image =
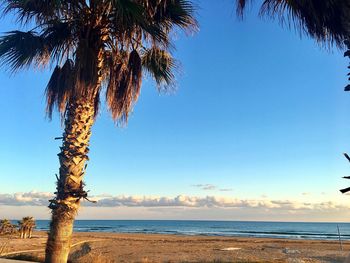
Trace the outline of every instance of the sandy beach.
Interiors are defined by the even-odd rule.
[[[143,234],[93,233],[89,233],[75,233],[72,244],[72,251],[70,256],[71,262],[195,262],[309,262],[344,262],[350,248],[350,242],[343,242],[343,252],[338,241],[300,240],[254,238],[222,237],[165,235]],[[0,237],[0,251],[3,257],[39,261],[43,259],[46,236],[46,232],[35,232],[34,237],[26,240],[12,237]]]

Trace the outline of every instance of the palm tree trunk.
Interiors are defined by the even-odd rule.
[[[33,229],[31,226],[29,229],[29,233],[28,237],[31,238],[32,238],[32,233]]]
[[[80,199],[86,197],[86,193],[83,189],[83,183],[82,181],[86,166],[85,163],[88,158],[88,146],[91,133],[91,128],[94,121],[94,103],[87,99],[82,98],[72,102],[68,105],[65,121],[65,130],[63,136],[63,143],[59,155],[60,167],[55,200],[51,200],[50,208],[52,209],[52,218],[46,249],[46,255],[45,262],[56,263],[66,263],[67,261],[71,244],[71,238],[73,230],[73,225],[74,219],[80,204]]]
[[[27,232],[28,230],[26,226],[24,229],[24,234],[23,238],[26,239],[27,237]]]

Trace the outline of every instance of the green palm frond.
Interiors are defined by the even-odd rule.
[[[86,0],[24,0],[3,0],[0,6],[4,14],[15,14],[19,23],[25,24],[29,24],[33,22],[33,21],[38,24],[42,24],[55,19],[60,19],[69,20],[73,13],[78,14],[83,9],[88,7]]]
[[[129,37],[136,33],[140,35],[142,30],[147,37],[153,38],[156,42],[157,41],[166,45],[169,43],[168,37],[166,33],[162,28],[162,25],[159,23],[154,23],[153,19],[147,15],[145,4],[146,1],[118,0],[109,0],[112,4],[112,9],[110,13],[111,20],[113,21],[115,25],[111,30],[114,31],[125,36]]]
[[[159,88],[163,88],[170,87],[174,85],[175,79],[174,70],[177,69],[177,64],[173,57],[165,50],[155,47],[152,48],[143,53],[142,60],[142,65],[145,70],[149,73],[156,82]]]
[[[8,33],[0,38],[0,60],[3,65],[7,65],[15,72],[20,69],[34,65],[35,67],[47,65],[51,60],[52,63],[55,59],[57,61],[63,56],[72,53],[74,45],[74,40],[69,23],[61,23],[58,22],[54,23],[48,23],[46,27],[41,35],[33,31],[24,32],[20,31],[12,31]]]
[[[62,7],[64,1],[58,0],[39,0],[41,1],[33,0],[6,0],[2,3],[4,14],[11,13],[16,13],[18,21],[25,24],[29,22],[33,19],[38,22],[46,21],[53,18],[57,15],[57,11]]]
[[[297,28],[308,33],[312,37],[319,41],[323,41],[331,43],[335,43],[341,47],[343,44],[344,36],[349,34],[349,23],[350,21],[348,15],[350,11],[350,3],[346,0],[326,0],[322,1],[316,0],[311,0],[307,1],[303,0],[283,1],[271,0],[265,0],[261,9],[261,14],[265,14],[271,16],[278,16],[281,22],[284,23],[288,19]]]
[[[50,60],[58,60],[64,56],[69,57],[72,53],[75,48],[77,40],[76,37],[76,29],[74,23],[70,22],[62,22],[55,20],[47,23],[46,22],[46,26],[41,35],[44,39],[46,44],[49,46],[50,56]]]
[[[163,0],[161,1],[157,1],[157,6],[153,8],[154,12],[153,19],[157,22],[165,24],[167,28],[171,29],[173,26],[177,26],[185,30],[194,31],[198,30],[198,23],[194,17],[195,9],[194,5],[190,1],[182,0]]]
[[[112,5],[112,9],[113,11],[112,16],[113,20],[117,23],[119,27],[128,27],[133,26],[137,24],[144,24],[148,22],[145,20],[144,11],[145,11],[142,5],[135,1],[129,0],[109,0]]]
[[[264,0],[261,6],[260,13],[262,15],[266,15],[273,18],[277,17],[282,22],[280,23],[290,25],[292,24],[303,33],[307,34],[318,41],[331,44],[334,43],[339,46],[343,46],[343,40],[350,34],[349,29],[350,21],[349,17],[350,9],[350,1],[346,0],[325,0],[321,1],[317,0]],[[239,13],[242,13],[248,1],[246,0],[237,0],[237,8]]]
[[[12,71],[16,71],[23,68],[23,67],[27,67],[33,64],[37,66],[44,65],[47,63],[49,58],[48,47],[45,43],[44,38],[38,35],[32,31],[25,32],[17,31],[11,31],[5,35],[0,38],[0,58],[1,64],[10,66]]]

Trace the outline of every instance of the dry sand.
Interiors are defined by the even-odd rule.
[[[350,242],[343,242],[344,251],[341,251],[339,242],[335,241],[297,240],[254,238],[222,237],[168,235],[138,234],[97,233],[74,233],[71,257],[71,262],[165,262],[288,262],[292,263],[313,262],[344,262],[350,248]],[[33,239],[22,240],[16,237],[0,237],[0,252],[7,257],[20,258],[28,260],[42,260],[46,239],[46,232],[35,232]]]

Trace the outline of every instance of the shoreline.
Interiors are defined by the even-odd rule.
[[[338,230],[338,223],[288,223],[280,222],[276,223],[260,222],[233,221],[227,222],[220,221],[216,222],[215,221],[177,220],[119,220],[76,220],[74,227],[74,231],[78,232],[91,232],[122,233],[159,234],[168,234],[182,236],[203,236],[226,237],[241,237],[264,238],[280,238],[294,240],[333,240],[337,241],[339,239]],[[342,240],[350,240],[350,224],[339,224],[340,235]],[[37,229],[45,231],[48,229],[49,221],[37,221]]]
[[[298,241],[317,241],[321,242],[323,241],[336,242],[340,243],[338,237],[334,238],[335,239],[309,238],[299,238],[285,237],[281,237],[249,236],[230,235],[210,234],[196,234],[176,233],[172,233],[142,232],[119,232],[97,231],[74,231],[74,233],[92,234],[94,233],[101,234],[132,235],[155,235],[168,236],[191,237],[211,237],[216,238],[214,237],[221,238],[235,238],[246,239],[244,238],[253,239],[283,240]],[[341,234],[341,240],[344,244],[344,242],[349,242],[350,244],[350,239],[343,239]],[[47,230],[36,230],[36,232],[41,233],[46,233],[49,231]]]
[[[339,241],[329,240],[297,240],[270,238],[208,236],[189,236],[169,234],[151,234],[91,232],[77,232],[73,234],[71,255],[75,258],[73,262],[175,262],[290,262],[290,260],[300,260],[295,262],[344,262],[350,248],[350,241],[343,241],[343,251],[341,251]],[[15,257],[19,255],[26,255],[27,259],[31,257],[39,261],[43,258],[46,239],[46,231],[35,231],[32,239],[0,237],[0,246],[7,242],[6,252],[8,257]]]

